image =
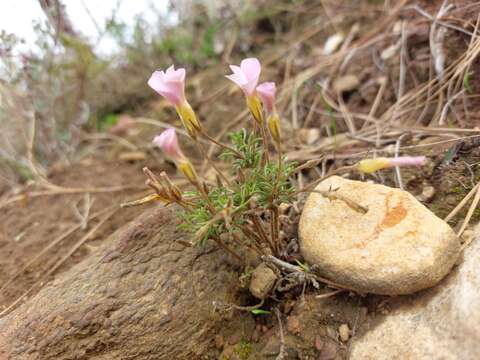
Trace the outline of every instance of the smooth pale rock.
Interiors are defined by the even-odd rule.
[[[298,129],[298,135],[301,142],[305,144],[310,145],[314,143],[318,140],[320,139],[321,133],[320,128],[300,128],[302,129]]]
[[[340,324],[339,330],[340,340],[343,342],[347,342],[350,336],[350,330],[347,324],[342,324],[341,326]]]
[[[332,177],[322,182],[315,190],[325,191],[339,189],[334,193],[368,208],[367,214],[360,212],[345,201],[338,199],[330,200],[317,193],[310,193],[301,216],[299,227],[300,246],[302,255],[310,264],[317,264],[322,275],[337,283],[361,292],[389,295],[408,294],[435,285],[448,273],[457,260],[460,248],[460,244],[453,230],[414,198],[410,193],[381,185],[349,180],[338,177]]]
[[[354,360],[380,360],[403,359],[428,360],[432,359],[451,360],[475,360],[480,358],[480,290],[480,226],[476,227],[476,237],[470,245],[464,252],[462,263],[456,268],[436,287],[417,294],[392,300],[389,304],[390,311],[388,315],[372,318],[358,337],[353,337],[350,358]]]
[[[265,263],[261,263],[260,265],[256,267],[252,274],[251,280],[249,288],[250,292],[256,297],[260,299],[264,299],[268,294],[273,287],[277,279],[276,275]]]
[[[351,74],[349,74],[336,79],[333,83],[333,88],[335,91],[340,93],[354,90],[359,87],[360,83],[360,82],[359,78],[355,75]]]

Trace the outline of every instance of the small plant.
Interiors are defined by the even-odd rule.
[[[165,172],[157,176],[144,167],[147,183],[155,192],[146,197],[123,205],[128,206],[142,204],[153,201],[160,201],[166,204],[177,203],[182,209],[182,220],[181,228],[193,234],[194,243],[201,246],[208,241],[213,241],[239,260],[243,260],[244,250],[248,248],[259,255],[271,255],[282,258],[289,241],[283,235],[279,209],[281,205],[291,203],[302,192],[310,192],[321,179],[302,189],[296,189],[290,180],[294,173],[308,167],[309,163],[299,166],[282,155],[282,136],[279,116],[275,107],[276,87],[274,82],[268,82],[258,85],[261,69],[260,62],[253,57],[242,61],[240,66],[230,66],[233,74],[226,76],[242,89],[247,106],[254,120],[251,132],[245,129],[229,134],[230,144],[223,143],[210,136],[202,126],[195,112],[186,99],[184,92],[186,73],[184,69],[175,69],[173,65],[165,71],[155,71],[147,83],[174,106],[189,136],[216,172],[216,181],[209,183],[199,176],[189,159],[183,154],[174,128],[168,129],[154,139],[153,143],[164,151],[194,188],[184,192],[174,184]],[[424,162],[424,157],[405,157],[392,159],[385,158],[367,159],[347,168],[367,173],[394,166],[409,165],[418,165]],[[208,156],[202,140],[206,140],[221,148],[220,158],[232,164],[229,172],[222,172]],[[322,195],[344,201],[351,201],[334,195],[333,191]],[[271,149],[276,149],[276,156],[272,156]]]

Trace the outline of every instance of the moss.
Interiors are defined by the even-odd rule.
[[[460,185],[456,186],[455,186],[450,189],[450,192],[456,194],[463,194],[465,193],[465,189]]]
[[[457,204],[461,202],[466,195],[468,194],[469,190],[461,186],[457,186],[450,189],[448,193],[441,196],[437,195],[433,202],[425,204],[434,214],[441,218],[445,218],[454,208]],[[462,222],[466,215],[473,199],[471,199],[464,207],[449,223],[452,226],[456,226],[460,222]],[[476,223],[480,221],[480,207],[477,207],[473,213],[470,223]]]
[[[249,357],[252,351],[252,344],[246,340],[242,339],[235,347],[235,353],[239,356],[241,360],[247,360]]]

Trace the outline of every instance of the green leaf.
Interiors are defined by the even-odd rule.
[[[475,73],[472,71],[467,71],[464,76],[463,79],[463,85],[467,92],[467,93],[471,94],[473,93],[473,89],[471,86],[470,82],[471,76]]]
[[[310,271],[310,269],[308,265],[303,263],[296,259],[295,261],[299,267],[300,266],[303,270],[303,271],[308,272]]]
[[[270,314],[271,312],[266,310],[260,309],[254,309],[250,311],[255,315]]]
[[[118,120],[118,116],[115,114],[108,114],[102,118],[99,124],[100,131],[101,130],[105,130],[111,127],[116,124]]]

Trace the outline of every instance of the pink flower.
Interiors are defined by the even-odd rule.
[[[229,79],[238,85],[243,91],[247,97],[253,95],[258,82],[261,70],[261,65],[258,59],[254,58],[248,58],[241,61],[240,67],[235,65],[230,65],[230,69],[232,70],[233,74],[225,76]]]
[[[390,158],[390,164],[392,167],[401,166],[420,166],[424,165],[426,161],[426,157],[424,156],[418,156],[414,157],[408,156],[404,156],[402,157]]]
[[[178,139],[176,134],[176,130],[173,128],[169,128],[159,135],[154,138],[153,143],[164,151],[173,161],[178,162],[182,162],[185,158],[185,157],[180,148],[178,143]]]
[[[153,73],[148,81],[148,85],[158,93],[169,101],[175,106],[179,106],[185,102],[185,96],[184,92],[186,71],[182,68],[175,70],[174,65],[172,65],[165,71],[156,71]]]
[[[360,172],[367,173],[372,173],[379,170],[399,166],[420,166],[425,164],[426,160],[426,156],[420,156],[414,157],[404,156],[406,157],[387,158],[381,157],[373,159],[365,159],[357,163],[357,168]]]
[[[276,86],[274,82],[264,82],[256,87],[256,90],[264,105],[266,109],[268,114],[272,114],[274,109],[275,102]]]

